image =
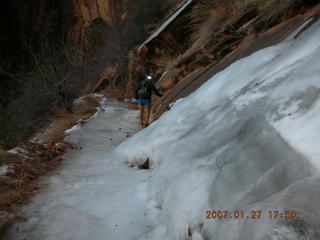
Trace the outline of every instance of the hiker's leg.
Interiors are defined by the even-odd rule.
[[[144,106],[140,105],[139,104],[140,114],[140,125],[143,126],[144,122]]]
[[[149,119],[151,107],[151,104],[145,107],[146,111],[146,119],[145,123],[148,127],[149,123]]]

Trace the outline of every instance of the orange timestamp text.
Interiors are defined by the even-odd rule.
[[[266,211],[260,210],[245,211],[241,210],[234,211],[220,210],[213,210],[209,211],[206,211],[205,219],[210,219],[252,219],[257,220],[263,217],[266,217],[270,219],[293,219],[297,217],[296,211],[290,210],[270,210]]]

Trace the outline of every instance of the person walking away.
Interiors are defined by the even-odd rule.
[[[145,80],[142,81],[137,87],[135,93],[136,95],[136,99],[138,99],[139,108],[140,112],[140,123],[141,127],[147,127],[149,123],[148,122],[150,114],[151,104],[151,97],[153,93],[160,97],[164,96],[158,90],[152,82],[150,80],[153,78],[150,76],[146,76]]]

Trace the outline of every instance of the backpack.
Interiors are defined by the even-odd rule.
[[[141,84],[139,91],[138,89],[138,94],[140,98],[147,98],[151,95],[150,94],[148,90],[149,83],[145,81]]]

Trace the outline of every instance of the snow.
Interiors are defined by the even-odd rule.
[[[71,128],[65,131],[66,134],[68,134],[76,130],[80,129],[81,125],[82,124],[78,123]]]
[[[17,148],[14,148],[8,151],[8,153],[14,154],[18,154],[25,153],[27,152],[23,149],[19,147],[15,147]]]
[[[147,44],[159,35],[171,22],[175,20],[178,15],[190,4],[191,4],[192,0],[187,0],[176,12],[161,25],[159,29],[152,34],[146,41],[142,43],[138,49],[138,51],[139,53],[143,46],[145,46]]]
[[[175,102],[172,108],[147,128],[138,132],[138,112],[120,103],[106,102],[106,108],[82,127],[71,132],[68,141],[81,146],[82,150],[73,150],[66,154],[64,168],[45,180],[48,186],[46,191],[36,196],[26,208],[25,213],[30,219],[26,222],[17,224],[12,230],[9,240],[27,239],[40,240],[94,239],[155,240],[246,240],[284,240],[319,239],[320,233],[320,163],[320,131],[320,70],[319,66],[320,50],[320,22],[318,21],[296,39],[289,37],[278,45],[264,49],[238,61],[214,76],[191,95]],[[252,210],[262,210],[262,219],[205,219],[206,211],[242,210],[249,217]],[[297,217],[290,220],[281,218],[268,219],[269,210],[288,210],[297,212]],[[148,157],[150,161],[150,170],[140,170],[127,166],[143,163]],[[135,135],[130,138],[125,137],[127,132]]]
[[[89,98],[92,97],[104,98],[104,95],[99,93],[91,93],[93,94],[88,94],[80,97],[74,100],[73,103],[74,105],[78,105],[84,100],[89,97]]]
[[[0,167],[0,177],[6,175],[10,170],[9,171],[9,166],[5,165],[1,166]]]
[[[17,155],[25,159],[30,159],[30,157],[28,157],[28,152],[29,154],[28,150],[24,149],[20,147],[16,147],[6,152]]]
[[[283,119],[273,124],[273,125],[286,140],[297,150],[309,159],[313,165],[315,167],[320,170],[319,152],[319,148],[314,144],[320,142],[320,134],[317,132],[320,128],[320,123],[319,119],[320,113],[320,105],[318,99],[314,107],[308,112],[304,115],[295,117]],[[290,112],[295,112],[294,110]]]

